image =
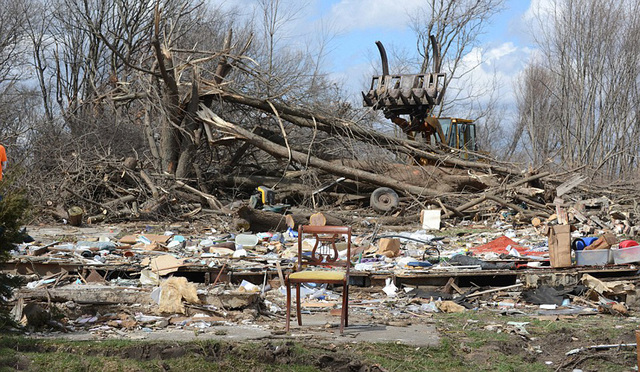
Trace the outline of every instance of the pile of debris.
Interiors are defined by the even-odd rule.
[[[152,233],[153,227],[134,226],[127,232],[116,226],[97,229],[89,227],[44,229],[29,227],[36,240],[16,247],[11,261],[3,264],[2,271],[23,276],[29,283],[15,293],[15,318],[35,328],[47,326],[66,331],[87,330],[107,337],[131,330],[151,331],[171,327],[215,331],[215,325],[256,324],[278,332],[282,331],[285,305],[284,276],[293,270],[297,259],[296,229],[286,225],[286,218],[282,228],[255,233],[236,232],[210,227],[195,228],[191,223],[174,224],[165,232]],[[568,228],[569,240],[560,239],[552,243],[545,230],[546,219],[539,226],[519,227],[513,214],[501,214],[493,224],[464,222],[453,228],[426,230],[417,222],[400,232],[387,230],[372,222],[358,227],[353,239],[350,303],[353,314],[393,321],[429,318],[431,313],[487,310],[514,313],[533,313],[543,317],[575,316],[602,313],[625,315],[638,306],[636,287],[640,247],[621,244],[629,237],[601,229]],[[303,307],[305,311],[339,314],[341,287],[302,286]],[[554,255],[569,253],[569,265],[553,267]],[[310,221],[326,223],[327,217],[315,214]],[[59,236],[69,237],[76,233],[77,240],[58,241]],[[581,233],[588,230],[596,234],[588,240]],[[581,257],[585,252],[595,252],[595,256]],[[600,246],[595,250],[586,249],[593,244]],[[434,222],[425,218],[423,225]]]

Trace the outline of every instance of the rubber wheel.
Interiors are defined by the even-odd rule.
[[[399,203],[399,197],[393,189],[385,187],[377,189],[373,191],[370,197],[370,205],[375,211],[383,213],[383,212],[387,212],[397,207]]]

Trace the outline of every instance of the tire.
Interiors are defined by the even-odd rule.
[[[371,193],[370,200],[370,205],[376,212],[382,213],[390,211],[394,209],[398,206],[399,202],[399,197],[393,189],[385,187],[382,187],[375,190]]]

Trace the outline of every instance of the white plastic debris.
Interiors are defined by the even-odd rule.
[[[422,311],[426,312],[431,313],[439,312],[440,311],[437,306],[435,301],[432,301],[428,303],[424,303],[421,305]]]
[[[157,304],[161,303],[160,302],[160,298],[162,291],[161,287],[156,287],[150,294],[151,299]]]
[[[505,249],[508,251],[508,254],[514,257],[521,257],[520,251],[519,253],[515,248],[510,245]]]
[[[260,287],[249,282],[245,280],[243,280],[240,285],[240,288],[244,289],[247,292],[258,292],[260,291]]]
[[[238,246],[236,248],[236,249],[233,254],[232,257],[237,258],[245,257],[247,256],[247,252],[241,245],[240,248],[237,248]]]
[[[159,285],[160,283],[160,278],[159,274],[149,269],[143,269],[140,274],[140,283],[144,285]]]
[[[358,263],[352,268],[356,271],[369,271],[373,270],[373,264],[371,263]]]
[[[390,297],[395,297],[398,289],[392,281],[392,279],[391,278],[387,278],[385,287],[382,290]]]
[[[27,283],[26,287],[29,289],[34,289],[40,287],[40,286],[55,282],[56,280],[56,278],[53,278],[49,279],[44,279],[32,282]]]
[[[205,239],[200,241],[199,246],[203,248],[211,247],[213,245],[213,241],[210,239]]]

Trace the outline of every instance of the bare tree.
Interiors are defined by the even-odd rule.
[[[538,15],[535,34],[542,56],[527,72],[523,84],[519,109],[521,125],[526,128],[533,161],[539,162],[548,157],[552,157],[556,164],[571,168],[586,166],[606,177],[616,177],[637,167],[638,144],[639,138],[637,107],[639,101],[638,88],[640,72],[640,62],[637,57],[640,52],[640,42],[637,37],[640,26],[640,5],[637,1],[591,0],[552,1],[550,8]],[[558,148],[557,157],[553,151]]]
[[[18,68],[22,60],[24,51],[21,41],[24,31],[22,27],[23,22],[27,19],[27,14],[23,13],[19,2],[7,0],[0,0],[0,35],[3,35],[0,39],[0,88],[6,88],[17,80],[24,71]]]
[[[502,10],[504,0],[425,0],[424,5],[414,14],[410,14],[413,29],[417,36],[417,49],[422,59],[420,73],[428,72],[431,67],[433,71],[445,70],[448,74],[444,86],[445,91],[453,79],[460,79],[477,66],[466,66],[465,71],[460,71],[463,57],[478,45],[478,36],[483,33],[491,17]],[[464,98],[450,92],[449,97],[445,95],[440,110],[448,103]],[[440,48],[440,58],[429,58],[434,47],[431,35]]]
[[[29,13],[22,12],[21,3],[7,0],[0,0],[0,133],[0,140],[6,145],[14,146],[20,135],[27,131],[27,123],[24,119],[27,114],[19,111],[17,107],[23,107],[23,102],[28,101],[32,94],[31,90],[22,83],[29,77],[28,70],[23,67],[28,57],[28,50],[23,42],[24,32],[23,23],[27,21]]]
[[[548,124],[558,122],[560,114],[558,102],[550,91],[555,83],[552,74],[545,68],[531,63],[524,71],[516,92],[519,117],[516,123],[511,143],[506,150],[507,157],[513,157],[520,144],[522,153],[526,153],[532,165],[536,167],[543,165],[553,157],[561,147],[559,132],[556,127]]]

